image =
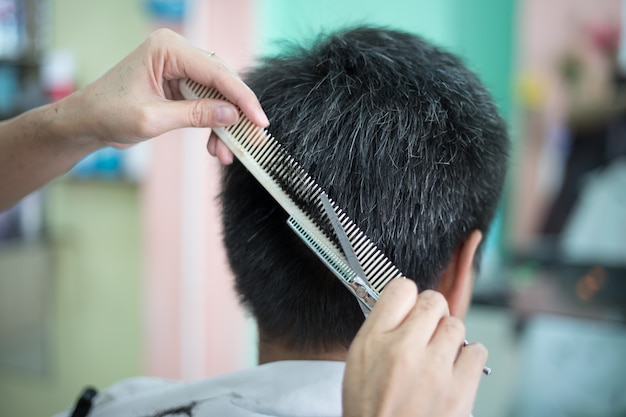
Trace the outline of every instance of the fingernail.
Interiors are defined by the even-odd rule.
[[[270,123],[268,118],[264,112],[262,111],[264,110],[259,110],[258,115],[259,113],[259,118],[262,122],[261,126],[264,127],[270,126],[269,125]]]
[[[214,140],[209,140],[207,147],[208,151],[211,155],[216,156],[216,141]]]
[[[239,117],[238,113],[232,106],[225,105],[219,106],[216,110],[216,121],[222,124],[229,125],[233,124],[237,122]]]

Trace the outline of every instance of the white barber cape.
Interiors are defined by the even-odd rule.
[[[222,417],[281,416],[341,416],[341,390],[345,363],[329,361],[280,361],[257,366],[246,370],[213,378],[190,382],[186,382],[148,378],[134,378],[122,381],[99,393],[88,417],[195,417],[218,416]],[[71,409],[55,417],[71,416]]]

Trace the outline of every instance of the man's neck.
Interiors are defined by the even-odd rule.
[[[260,336],[259,349],[259,364],[261,364],[278,361],[291,360],[317,360],[340,361],[346,361],[347,350],[343,348],[339,348],[334,350],[319,351],[290,349],[286,347],[282,343]]]

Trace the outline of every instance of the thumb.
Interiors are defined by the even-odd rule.
[[[361,329],[363,333],[370,332],[375,333],[392,331],[398,327],[412,310],[415,305],[418,295],[417,285],[411,280],[403,277],[399,277],[392,280],[386,286],[380,297],[369,316],[365,321]]]
[[[164,108],[159,112],[162,116],[161,123],[164,130],[171,130],[179,128],[192,127],[219,127],[228,126],[236,123],[240,117],[238,109],[233,105],[223,100],[207,99],[196,99],[192,100],[185,100],[167,101],[163,103]]]

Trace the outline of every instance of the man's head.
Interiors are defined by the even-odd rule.
[[[476,247],[493,219],[503,187],[509,145],[505,125],[481,82],[454,56],[413,35],[379,28],[355,28],[323,37],[310,48],[293,47],[278,57],[264,60],[245,79],[258,96],[271,121],[270,131],[405,275],[415,280],[420,289],[455,286],[455,279],[445,278],[451,267],[453,275],[463,274],[478,257]],[[327,350],[348,346],[364,319],[356,300],[285,224],[287,215],[238,162],[224,169],[222,199],[225,243],[241,300],[256,318],[262,335],[295,349]]]

